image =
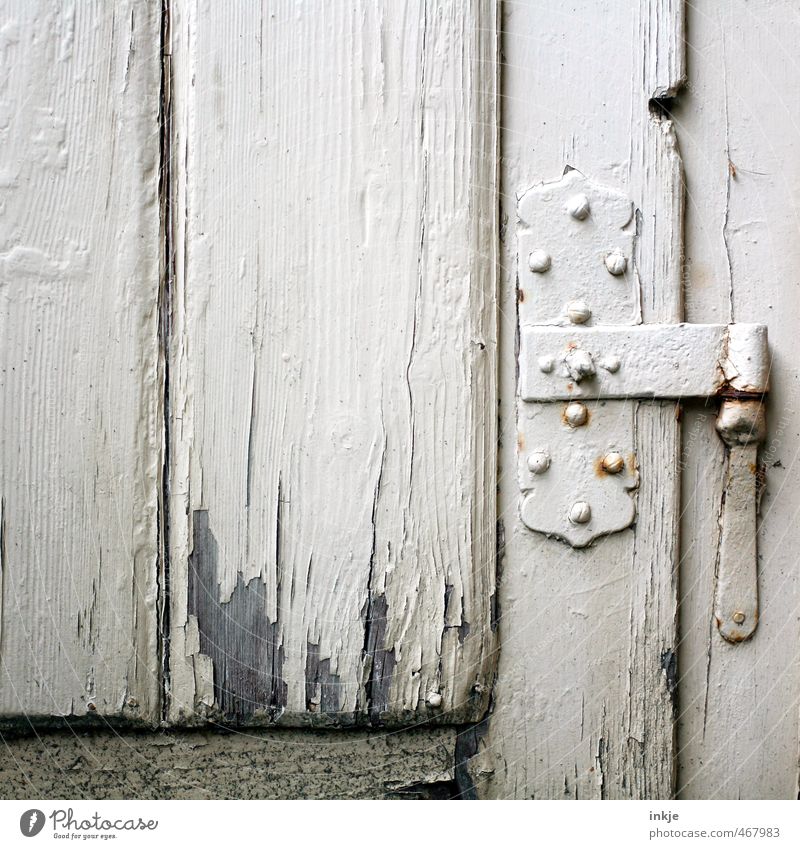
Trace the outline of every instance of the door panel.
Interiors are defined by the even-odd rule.
[[[528,529],[520,520],[520,485],[517,478],[518,452],[538,447],[519,445],[517,421],[517,301],[532,295],[517,268],[517,198],[536,184],[558,180],[568,167],[629,198],[638,211],[635,226],[637,248],[633,258],[640,282],[641,318],[646,324],[681,320],[682,189],[680,164],[672,124],[650,107],[650,100],[674,91],[684,71],[681,4],[647,3],[608,4],[600,16],[596,2],[585,2],[565,8],[558,4],[503,3],[501,217],[509,224],[502,255],[500,517],[504,530],[500,615],[501,650],[492,716],[473,767],[478,792],[485,797],[584,798],[668,797],[672,792],[678,548],[677,544],[679,427],[674,402],[607,401],[589,403],[590,415],[602,406],[608,416],[635,417],[634,446],[638,467],[637,520],[633,527],[595,541],[590,548],[577,549]],[[541,246],[551,253],[571,251],[571,243]]]
[[[55,4],[41,0],[12,0],[3,4],[0,38],[5,69],[0,87],[0,153],[2,237],[0,248],[0,574],[0,715],[29,719],[99,714],[151,721],[158,717],[159,669],[156,620],[157,516],[161,455],[159,354],[158,349],[159,213],[158,206],[160,42],[158,9],[143,2],[117,2],[112,11],[95,4]]]
[[[698,48],[690,57],[691,86],[680,100],[676,114],[686,166],[687,194],[687,319],[694,321],[759,321],[769,325],[772,358],[767,437],[759,457],[765,476],[758,535],[760,615],[757,632],[748,642],[730,646],[708,627],[714,599],[715,557],[719,536],[717,516],[724,480],[723,458],[710,412],[695,406],[686,415],[681,621],[682,633],[678,795],[685,798],[798,798],[798,709],[800,705],[800,638],[797,510],[800,486],[797,372],[800,258],[797,248],[797,210],[800,187],[796,99],[800,70],[788,60],[800,35],[796,5],[790,1],[748,3],[739,1],[717,7],[687,5],[687,25]]]
[[[486,708],[492,671],[495,534],[495,75],[495,9],[490,0],[471,2],[307,2],[172,5],[174,243],[176,247],[169,421],[172,470],[170,512],[171,718],[177,722],[213,715],[234,721],[338,724],[479,718]]]

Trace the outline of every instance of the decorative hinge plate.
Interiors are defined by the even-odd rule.
[[[642,324],[636,256],[636,212],[631,201],[617,191],[597,184],[572,169],[557,182],[536,186],[519,197],[518,257],[520,345],[519,360],[519,473],[522,521],[531,529],[582,547],[599,537],[629,527],[634,520],[638,472],[635,454],[634,405],[607,403],[612,399],[678,399],[690,397],[757,397],[767,391],[769,367],[766,327],[759,325]]]

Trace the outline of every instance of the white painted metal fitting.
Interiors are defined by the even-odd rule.
[[[529,254],[529,267],[532,272],[539,273],[543,273],[549,270],[552,263],[551,256],[545,251],[540,249],[536,249]]]
[[[433,691],[427,694],[426,701],[429,707],[434,708],[439,708],[442,704],[442,696],[439,692]]]
[[[593,357],[589,352],[582,349],[577,348],[570,351],[565,358],[565,364],[570,377],[574,380],[579,383],[584,379],[594,377],[596,373]]]
[[[538,358],[538,365],[541,372],[546,373],[552,373],[554,366],[554,360],[551,356],[543,355]]]
[[[590,206],[588,198],[585,194],[581,193],[570,197],[567,202],[567,210],[572,217],[578,220],[585,220],[588,216],[590,212]]]
[[[618,474],[623,470],[625,465],[623,456],[618,452],[610,452],[602,459],[602,468],[608,473],[614,475]]]
[[[586,501],[580,501],[573,504],[569,513],[569,520],[574,524],[585,524],[589,522],[591,518],[591,507]]]
[[[567,314],[570,321],[575,324],[582,324],[589,320],[592,314],[591,311],[584,301],[574,301],[569,304],[567,308]]]
[[[716,429],[725,443],[730,446],[762,443],[766,437],[766,421],[765,406],[758,399],[729,399],[722,402],[716,421]]]
[[[572,402],[567,405],[564,412],[564,419],[569,426],[574,427],[579,427],[585,425],[588,420],[588,409],[583,403],[577,402]]]
[[[615,276],[620,276],[624,274],[627,268],[627,259],[622,252],[618,250],[615,250],[606,255],[605,260],[605,265],[609,273]]]
[[[528,457],[527,462],[529,470],[533,473],[538,475],[547,471],[550,466],[551,460],[548,454],[542,451],[532,452]]]
[[[615,373],[619,370],[621,363],[620,359],[617,357],[612,355],[604,358],[600,361],[600,366],[611,374]]]

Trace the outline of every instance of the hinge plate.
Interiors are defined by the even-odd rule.
[[[592,322],[602,324],[634,324],[641,321],[640,286],[633,258],[636,223],[632,201],[619,192],[591,181],[575,170],[570,170],[558,181],[534,186],[518,198],[518,277],[520,298],[519,315],[521,325],[570,325],[569,310],[571,303],[591,304]]]
[[[521,519],[528,528],[564,540],[574,547],[584,547],[597,538],[629,527],[635,519],[635,493],[638,483],[634,431],[636,399],[672,399],[719,396],[756,397],[767,391],[769,368],[766,328],[760,325],[641,324],[640,283],[636,267],[637,212],[631,200],[615,190],[594,182],[572,169],[557,182],[537,185],[518,196],[518,270],[520,342],[519,361],[519,474]]]

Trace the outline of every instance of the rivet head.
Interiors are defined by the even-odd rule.
[[[620,359],[615,356],[607,356],[600,361],[601,367],[610,373],[615,373],[619,370],[621,363]]]
[[[567,424],[573,427],[577,427],[585,425],[588,419],[588,411],[585,405],[580,402],[572,402],[567,405],[564,414],[564,418]]]
[[[544,473],[549,469],[551,461],[549,456],[546,452],[538,451],[530,454],[527,459],[528,469],[533,473],[538,475]]]
[[[596,372],[594,361],[592,355],[587,351],[578,348],[571,351],[565,356],[565,363],[570,376],[579,383],[586,378],[591,378],[595,376]]]
[[[442,704],[442,697],[441,693],[434,691],[427,694],[426,700],[427,704],[432,708],[439,708]]]
[[[588,198],[585,194],[581,193],[573,196],[568,199],[566,207],[570,215],[577,220],[585,220],[588,216],[590,212],[590,206]]]
[[[586,501],[578,501],[573,504],[569,512],[569,520],[574,524],[585,524],[589,522],[591,518],[591,507]]]
[[[582,301],[574,301],[569,304],[567,308],[567,314],[570,321],[574,324],[583,324],[591,318],[592,313],[588,306]]]
[[[741,611],[738,611],[733,614],[732,618],[735,624],[742,625],[745,621],[746,617],[745,613]]]
[[[553,371],[554,365],[554,360],[552,357],[545,355],[538,357],[538,365],[541,372],[545,373],[549,373]]]
[[[624,274],[627,268],[627,258],[618,250],[614,250],[606,255],[605,260],[605,265],[609,273],[615,276],[620,276]]]
[[[529,267],[532,272],[539,273],[543,273],[549,270],[551,267],[552,262],[551,257],[545,250],[537,249],[530,253],[528,260]]]
[[[605,455],[602,461],[602,468],[609,474],[615,475],[622,471],[625,464],[623,456],[617,452],[610,452]]]

